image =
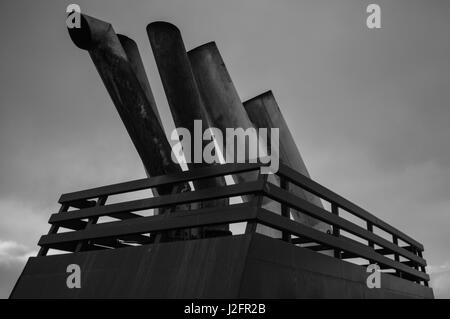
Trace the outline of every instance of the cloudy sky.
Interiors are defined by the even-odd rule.
[[[450,297],[450,193],[450,18],[450,1],[446,0],[241,0],[175,0],[77,1],[84,13],[112,22],[116,31],[131,37],[138,43],[166,130],[171,131],[173,125],[144,27],[150,22],[162,19],[176,24],[182,31],[188,49],[212,40],[216,41],[243,101],[272,88],[313,178],[375,214],[423,243],[437,297]],[[113,105],[87,53],[76,48],[69,39],[65,26],[65,7],[72,2],[51,0],[35,2],[19,0],[0,1],[0,39],[0,234],[0,297],[7,297],[28,256],[36,254],[38,237],[48,231],[47,219],[58,209],[57,200],[61,193],[143,177],[144,170]],[[365,26],[366,8],[370,2],[378,3],[382,10],[382,30],[370,30]]]

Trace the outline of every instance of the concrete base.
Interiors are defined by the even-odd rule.
[[[433,298],[433,289],[387,274],[381,274],[381,289],[369,289],[366,285],[367,274],[363,267],[355,265],[274,239],[258,234],[243,235],[156,244],[144,246],[41,257],[30,258],[10,297],[15,298]],[[66,284],[66,280],[69,275],[66,271],[68,264],[78,264],[81,269],[81,289],[69,289]]]

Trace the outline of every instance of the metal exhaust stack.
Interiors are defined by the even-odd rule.
[[[217,47],[213,41],[189,51],[188,55],[196,81],[208,115],[211,121],[211,126],[218,127],[224,134],[227,128],[241,128],[245,130],[250,128],[254,128],[247,115]],[[221,151],[225,156],[226,152],[234,152],[234,163],[237,159],[235,150],[229,150],[225,149]],[[236,148],[248,149],[247,143],[236,144]]]
[[[244,130],[254,127],[245,110],[218,49],[215,42],[209,42],[188,52],[189,58],[202,99],[211,122],[211,126],[219,128],[222,132],[226,132],[226,128],[241,128]],[[222,151],[223,156],[228,152],[233,152],[234,156],[234,162],[237,162],[236,151],[239,148],[249,150],[249,140],[241,141],[239,138],[234,149],[225,149],[231,146],[227,142]],[[257,231],[272,237],[281,237],[281,232],[267,227],[263,225],[258,225]],[[250,181],[255,179],[255,173],[246,173],[235,176],[240,182]],[[273,206],[276,210],[278,204],[270,200],[264,200],[264,206],[268,208]],[[262,141],[258,141],[260,147],[267,147]],[[273,182],[277,183],[273,175],[269,175]],[[248,154],[246,154],[246,162],[249,161]],[[251,200],[244,197],[243,200]]]
[[[94,18],[83,14],[81,18],[81,28],[68,29],[71,38],[78,47],[88,51],[107,90],[139,154],[148,175],[154,176],[173,173],[182,171],[171,159],[171,149],[159,120],[159,114],[145,74],[136,44],[131,39],[121,36],[122,41],[125,45],[126,53],[119,38],[109,23]],[[160,189],[160,193],[170,193],[171,189]]]
[[[194,76],[179,29],[175,25],[165,22],[154,22],[147,25],[147,32],[170,108],[176,127],[182,127],[187,129],[190,133],[193,139],[195,135],[194,120],[202,120],[203,130],[209,128],[209,120],[201,97]],[[224,178],[215,178],[197,181],[193,186],[197,189],[202,189],[226,185]],[[222,199],[202,203],[202,207],[210,207],[223,206],[228,204],[228,200]],[[222,231],[228,232],[228,226],[210,226],[205,231],[213,235]],[[203,162],[201,159],[200,163],[194,163],[194,156],[192,156],[191,163],[187,163],[189,169],[193,169],[212,165]],[[191,144],[194,148],[192,153],[199,152],[203,155],[203,149],[209,142],[200,137],[202,141],[202,145]],[[194,145],[203,147],[196,150]]]
[[[309,178],[310,176],[286,122],[273,95],[272,91],[268,91],[249,100],[244,102],[244,106],[250,119],[257,128],[279,128],[280,139],[279,144],[279,151],[280,161]],[[299,222],[313,227],[322,231],[326,231],[330,228],[327,224],[299,212],[292,210],[291,212],[295,220]],[[323,204],[318,197],[297,187],[292,187],[291,190],[295,195],[312,203],[319,207],[323,208]],[[268,142],[270,146],[270,136]]]
[[[145,93],[151,107],[160,124],[161,128],[163,127],[153,94],[148,80],[138,47],[136,42],[126,36],[121,34],[117,34],[119,40],[126,54],[131,67],[133,70],[140,84],[142,89]]]

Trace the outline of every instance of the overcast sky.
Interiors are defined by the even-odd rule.
[[[211,40],[216,42],[243,101],[269,89],[273,90],[312,177],[423,243],[437,297],[450,297],[450,195],[450,0],[277,0],[173,0],[77,1],[83,12],[112,23],[116,31],[132,38],[138,43],[166,130],[171,131],[173,124],[145,30],[149,21],[164,20],[176,24],[181,30],[188,50]],[[12,1],[0,1],[0,39],[0,267],[0,297],[7,297],[28,256],[36,254],[38,238],[48,230],[47,218],[59,208],[56,203],[61,193],[144,177],[144,169],[119,117],[87,53],[73,46],[65,27],[65,9],[69,1]],[[365,26],[366,6],[374,1],[382,8],[382,30],[370,30]]]

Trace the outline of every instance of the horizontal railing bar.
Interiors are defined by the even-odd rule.
[[[383,265],[378,265],[381,271],[382,270],[392,269],[391,267]],[[370,264],[361,264],[360,266],[365,267],[363,268],[367,268]],[[394,268],[393,270],[395,270]],[[393,272],[392,274],[394,274]]]
[[[378,248],[380,249],[375,249],[376,252],[382,255],[392,255],[395,253],[390,250],[391,249],[382,248]],[[342,259],[346,259],[357,258],[357,255],[356,258],[353,254],[347,253],[343,253],[342,255]],[[404,246],[400,248],[402,248],[408,250],[408,251],[412,251],[412,246]],[[414,262],[412,262],[416,264],[418,263]]]
[[[131,240],[138,242],[142,244],[146,244],[150,243],[150,237],[145,236],[141,235],[123,235],[125,236],[120,236],[116,238],[102,238],[93,240],[90,244],[85,247],[82,251],[88,251],[101,249],[102,246],[104,250],[106,246],[111,248],[110,249],[129,247],[133,247],[132,246],[125,244],[120,243],[120,240],[130,241]],[[77,247],[78,241],[69,242],[54,244],[47,248],[49,248],[69,252],[75,252]]]
[[[53,249],[54,249],[67,252],[72,252],[72,254],[75,250],[77,245],[77,242],[71,242],[69,243],[61,243],[56,246],[48,247],[46,248]],[[41,239],[43,237],[42,235]],[[38,244],[39,246],[39,243]]]
[[[113,247],[118,248],[125,247],[129,247],[131,246],[124,243],[121,243],[121,241],[128,242],[133,242],[143,244],[148,244],[151,242],[151,238],[149,236],[145,236],[140,234],[135,234],[131,235],[122,235],[115,238],[101,238],[90,240],[89,241],[90,245],[100,245]],[[101,224],[96,224],[99,225],[103,225]]]
[[[292,238],[291,241],[294,244],[305,244],[310,243],[312,242],[308,239],[302,238]]]
[[[326,200],[336,204],[347,211],[356,216],[370,222],[381,229],[397,237],[422,251],[424,250],[423,245],[409,236],[363,209],[325,187],[301,174],[285,165],[281,164],[277,173],[284,177],[294,184]]]
[[[129,212],[122,212],[109,216],[111,217],[122,220],[126,220],[131,219],[142,217],[141,215],[136,214]],[[73,211],[71,212],[67,212],[69,213],[73,213]],[[108,216],[107,214],[106,216]]]
[[[264,209],[259,209],[257,217],[258,222],[281,231],[286,231],[296,236],[306,237],[315,242],[348,252],[356,254],[361,257],[391,268],[396,269],[409,274],[426,281],[429,281],[429,276],[425,273],[418,271],[400,263],[378,254],[372,249],[362,244],[350,239],[341,237],[336,237],[331,235],[282,217],[274,213]]]
[[[70,203],[70,206],[78,209],[82,209],[92,207],[96,205],[96,203],[95,201],[81,200],[77,200],[79,201],[74,201]]]
[[[188,192],[162,196],[158,197],[131,201],[96,207],[65,213],[57,213],[50,216],[49,224],[57,224],[60,222],[77,219],[82,219],[92,217],[107,216],[113,216],[118,213],[126,211],[137,211],[161,207],[179,205],[188,203],[227,197],[231,197],[249,194],[261,191],[265,182],[259,181],[249,182],[226,186],[199,190]]]
[[[188,171],[180,172],[182,173],[164,175],[147,178],[121,183],[85,190],[64,194],[59,198],[59,203],[63,203],[109,195],[115,195],[123,193],[132,192],[170,184],[175,184],[189,181],[241,173],[259,169],[264,164],[258,163],[252,164],[230,163],[232,164],[215,165]]]
[[[408,261],[402,261],[401,263],[406,265],[410,267],[415,267],[418,265],[414,262]]]
[[[329,248],[331,247],[324,245],[320,244],[318,245],[304,246],[301,248],[305,248],[315,251],[321,251],[332,250],[332,248]]]
[[[72,242],[77,242],[83,240],[91,240],[112,237],[119,237],[127,235],[156,232],[184,228],[197,227],[211,225],[232,223],[256,219],[256,207],[251,203],[245,203],[229,206],[205,208],[192,211],[184,211],[172,212],[168,214],[144,217],[120,222],[113,222],[93,225],[87,229],[83,230],[42,236],[39,242],[39,246],[44,246],[51,247],[55,245],[63,245]]]
[[[405,280],[411,281],[415,282],[413,281],[421,281],[423,280],[419,280],[415,277],[405,273],[400,273],[402,274],[397,274],[395,275]],[[428,285],[428,281],[425,281],[426,284],[424,285],[426,286]]]
[[[92,245],[99,245],[114,248],[122,248],[129,247],[131,246],[120,243],[117,239],[114,239],[106,238],[96,239],[95,243],[89,243]],[[75,244],[79,242],[73,242]],[[76,248],[76,245],[74,245],[74,248]],[[80,251],[85,251],[84,249]]]
[[[58,226],[61,227],[73,230],[80,230],[85,228],[87,224],[88,223],[81,220],[76,219],[74,220],[70,220],[63,222],[59,223]],[[106,216],[111,217],[122,220],[132,219],[142,217],[141,215],[131,213],[127,212],[122,212],[124,213],[118,213],[113,215],[115,216],[110,216],[106,215]],[[72,213],[75,211],[70,211],[66,213]]]
[[[81,230],[86,228],[87,222],[80,220],[69,220],[71,221],[62,222],[58,224],[58,226],[72,230]]]
[[[341,259],[350,259],[359,258],[359,256],[355,254],[346,252],[345,252],[341,254]],[[382,248],[380,249],[374,249],[375,252],[381,255],[384,255],[391,254],[390,250],[384,249],[386,248]]]
[[[288,191],[284,190],[273,184],[267,183],[265,186],[264,193],[267,197],[292,207],[295,209],[322,221],[338,227],[352,234],[373,242],[378,245],[388,249],[420,264],[425,266],[426,262],[424,259],[398,246],[375,234],[370,232],[363,228],[337,215],[330,213],[323,209],[296,196]]]

